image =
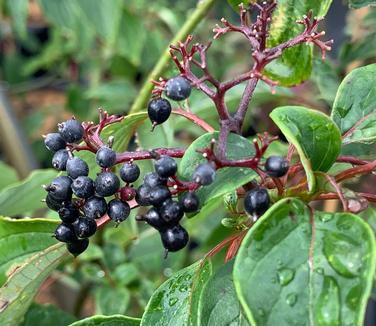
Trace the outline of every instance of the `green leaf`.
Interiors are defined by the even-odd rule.
[[[358,9],[367,6],[371,5],[375,5],[376,3],[376,1],[374,0],[349,0],[349,4],[351,8]]]
[[[175,325],[173,326],[190,325],[196,325],[196,320],[191,319],[197,317],[197,310],[198,300],[203,287],[211,275],[211,263],[199,261],[192,265],[183,269],[176,273],[156,290],[150,300],[147,306],[144,314],[142,318],[141,325],[147,326],[151,325],[156,326]]]
[[[218,170],[213,184],[200,188],[197,193],[200,198],[201,204],[204,205],[208,200],[222,195],[233,190],[254,179],[258,175],[252,169],[231,167]],[[206,162],[206,159],[201,154],[196,152],[196,148],[201,150],[209,146],[212,139],[218,139],[218,132],[214,132],[212,133],[206,133],[194,141],[187,149],[179,165],[179,173],[183,179],[190,180],[195,169],[200,164]],[[231,133],[227,140],[227,158],[232,160],[252,157],[255,153],[253,144],[247,139],[235,134]],[[217,146],[216,144],[215,149],[216,151]]]
[[[219,269],[206,284],[200,298],[199,305],[199,318],[201,326],[225,326],[229,325],[236,326],[245,326],[249,325],[241,310],[240,303],[236,295],[232,274],[233,268],[233,260]]]
[[[148,150],[160,147],[175,147],[177,146],[176,142],[174,138],[174,128],[172,127],[170,119],[164,123],[155,127],[154,131],[151,131],[151,123],[149,119],[142,123],[137,130],[137,142],[140,148],[145,149],[143,150]]]
[[[1,161],[0,162],[0,176],[1,174],[0,183],[0,190],[1,190],[6,187],[11,185],[12,183],[16,183],[18,180],[18,178],[16,170],[12,167],[8,165]]]
[[[343,141],[344,145],[351,143],[373,143],[376,139],[376,91],[374,86],[376,82],[376,63],[370,65],[355,69],[345,77],[340,86],[337,93],[332,112],[332,118],[339,128],[344,137]]]
[[[287,41],[296,36],[304,30],[303,26],[296,23],[296,20],[302,19],[302,16],[307,14],[312,9],[314,16],[321,17],[325,16],[331,4],[331,0],[316,1],[304,0],[280,0],[272,16],[272,20],[270,28],[270,36],[267,43],[268,47],[272,47]],[[289,49],[285,50],[280,58],[267,65],[264,72],[271,78],[277,81],[284,86],[292,86],[300,83],[309,78],[312,68],[312,64],[313,48],[312,44],[308,45],[302,44]]]
[[[244,5],[253,3],[257,1],[258,0],[227,0],[227,1],[232,8],[237,12],[239,12],[239,6],[242,2]]]
[[[0,288],[0,324],[10,326],[19,324],[31,303],[34,296],[43,282],[48,276],[58,265],[60,263],[67,252],[64,244],[60,243],[39,252],[28,259],[26,261],[15,266],[8,276],[6,283]]]
[[[40,6],[44,14],[49,21],[55,25],[67,29],[71,30],[75,30],[77,23],[77,16],[79,12],[77,5],[80,1],[70,0],[66,0],[62,1],[58,0],[38,0]]]
[[[120,314],[124,314],[128,306],[130,299],[130,295],[129,291],[125,288],[116,287],[116,288],[104,286],[95,289],[96,313],[99,314],[107,315]]]
[[[9,9],[11,16],[12,20],[12,24],[14,29],[20,38],[24,39],[27,35],[27,28],[26,28],[28,9],[28,0],[7,0],[7,5]]]
[[[372,278],[376,265],[376,248],[374,236],[368,225],[355,215],[347,213],[329,213],[314,211],[297,199],[289,198],[280,201],[270,208],[248,233],[243,241],[234,265],[234,280],[236,291],[250,323],[260,325],[290,325],[294,324],[315,325],[363,325],[365,311],[372,284]]]
[[[121,315],[105,316],[97,315],[95,316],[86,318],[69,325],[70,326],[136,326],[140,325],[140,319]]]
[[[43,170],[35,170],[24,180],[13,184],[5,188],[0,191],[0,214],[2,215],[15,216],[13,215],[23,214],[27,212],[31,212],[37,209],[46,207],[45,203],[40,201],[46,197],[46,192],[42,187],[43,184],[49,184],[57,174],[57,172],[49,169]]]
[[[21,326],[49,325],[60,326],[65,326],[73,322],[77,319],[74,316],[50,304],[46,305],[42,305],[33,303],[25,315],[24,319],[20,325]]]
[[[287,106],[274,109],[271,113],[270,116],[280,129],[290,143],[294,145],[298,152],[306,173],[308,181],[309,189],[312,193],[315,187],[315,179],[312,171],[321,171],[326,172],[332,166],[340,152],[341,144],[341,136],[337,127],[329,117],[318,111],[308,109],[304,107],[296,106]]]

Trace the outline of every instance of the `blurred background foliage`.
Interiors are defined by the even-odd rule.
[[[74,115],[81,120],[96,120],[97,108],[102,107],[114,114],[126,114],[146,77],[168,44],[195,8],[197,1],[147,0],[0,0],[0,195],[0,215],[19,218],[23,216],[56,218],[55,213],[46,211],[40,200],[45,195],[39,185],[49,181],[56,173],[49,169],[51,157],[44,147],[41,135],[55,130],[57,123]],[[195,218],[186,221],[192,240],[188,249],[163,259],[163,251],[157,232],[135,224],[134,215],[118,228],[106,227],[98,232],[87,251],[76,260],[70,260],[53,273],[43,285],[33,305],[27,313],[24,324],[32,325],[33,319],[44,325],[64,325],[79,318],[95,314],[111,315],[118,313],[139,317],[155,288],[175,271],[195,261],[206,253],[231,231],[221,225],[221,220],[227,216],[223,203],[217,200],[209,203]],[[248,138],[264,130],[279,134],[267,114],[277,105],[300,104],[327,112],[334,99],[339,82],[347,72],[358,66],[376,61],[376,9],[348,10],[346,2],[334,1],[324,24],[329,38],[335,38],[335,47],[326,61],[321,61],[320,54],[316,55],[312,76],[307,82],[291,89],[279,87],[273,96],[266,85],[258,85],[243,132]],[[229,35],[213,43],[209,56],[209,67],[218,78],[229,78],[249,68],[250,58],[247,44],[237,35]],[[153,134],[149,134],[150,122],[143,122],[138,128],[137,139],[132,138],[129,148],[185,145],[189,143],[203,132],[179,117],[173,117]],[[208,17],[194,31],[195,40],[205,42],[211,38],[213,27],[223,15],[233,22],[237,21],[237,14],[225,0],[216,2]],[[209,100],[195,91],[189,102],[190,109],[214,126],[218,126],[215,110]],[[230,108],[236,108],[244,86],[235,88],[226,99]],[[285,153],[287,145],[281,140],[271,150],[277,153]],[[177,73],[171,63],[164,76],[168,77]],[[146,161],[142,166],[144,170],[151,168]],[[55,306],[39,305],[52,302]],[[221,254],[215,259],[222,259]]]

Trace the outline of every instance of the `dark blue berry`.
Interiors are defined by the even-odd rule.
[[[148,105],[148,114],[149,118],[153,124],[154,125],[161,124],[166,121],[167,121],[171,113],[171,105],[169,101],[165,99],[159,98],[155,98],[150,101]]]
[[[270,205],[270,200],[269,195],[266,189],[262,188],[257,188],[250,191],[245,194],[244,203],[244,207],[247,213],[258,216],[262,215],[269,207]]]
[[[68,175],[69,176],[73,179],[74,179],[80,176],[87,176],[89,173],[89,169],[88,165],[85,161],[78,157],[73,157],[68,159],[66,166],[66,170]]]
[[[167,178],[176,174],[177,170],[177,164],[175,160],[169,156],[163,155],[155,162],[155,170],[158,175],[163,178]]]
[[[62,149],[60,150],[59,150],[53,155],[52,162],[52,166],[56,169],[60,171],[65,171],[66,169],[66,165],[69,158],[68,150]]]
[[[168,200],[165,200],[161,206],[160,205],[159,211],[161,218],[169,224],[171,225],[176,224],[181,220],[184,214],[183,208],[181,204],[178,202],[171,199],[166,199]]]
[[[77,237],[80,238],[86,238],[90,237],[95,234],[96,230],[97,230],[97,226],[96,222],[94,218],[83,217],[79,217],[73,224],[74,231]]]
[[[151,187],[145,185],[141,185],[137,190],[136,192],[136,196],[135,198],[137,203],[141,206],[147,206],[151,205],[150,200],[150,196],[149,196],[151,188]]]
[[[60,219],[65,223],[72,223],[76,221],[79,216],[79,209],[71,202],[64,202],[64,203],[58,212]]]
[[[77,256],[84,252],[87,248],[89,244],[89,240],[87,239],[78,239],[74,241],[67,244],[67,249],[72,255],[76,257]]]
[[[190,96],[192,87],[191,86],[190,82],[185,78],[181,76],[178,76],[168,80],[165,87],[165,93],[167,97],[173,100],[177,101],[181,101],[186,99]]]
[[[44,143],[47,149],[53,152],[56,152],[62,149],[65,149],[66,143],[59,133],[50,133],[48,134],[47,134],[44,140]]]
[[[139,177],[140,175],[140,171],[139,166],[133,163],[126,163],[121,167],[120,172],[120,176],[123,181],[127,183],[132,183],[136,181]]]
[[[72,185],[71,187],[73,192],[77,197],[82,198],[88,198],[94,195],[95,190],[94,185],[94,183],[92,179],[86,176],[80,176],[73,180]]]
[[[137,220],[142,221],[144,221],[151,226],[158,230],[162,230],[168,226],[167,222],[162,219],[157,208],[153,207],[149,209],[146,214],[137,218]]]
[[[181,197],[179,201],[181,204],[183,208],[184,212],[196,212],[199,208],[199,199],[195,193],[191,192],[185,192]]]
[[[130,212],[130,208],[129,204],[118,199],[114,199],[109,202],[108,207],[107,213],[110,218],[114,221],[118,223],[123,221],[129,216]]]
[[[48,208],[52,210],[57,211],[62,207],[63,203],[63,201],[58,200],[54,199],[52,195],[49,193],[48,193],[45,199],[46,204]]]
[[[106,212],[107,210],[107,204],[105,199],[101,197],[95,196],[93,196],[85,201],[83,208],[84,213],[87,218],[91,218],[93,219],[102,217]]]
[[[76,236],[73,227],[71,226],[73,225],[61,223],[56,229],[54,235],[57,240],[61,242],[71,242],[77,240],[77,238]]]
[[[84,133],[84,130],[80,122],[74,119],[71,119],[59,124],[58,125],[58,129],[61,136],[67,143],[75,143],[79,142],[82,138]]]
[[[110,196],[114,195],[117,190],[119,189],[120,185],[120,181],[119,179],[114,173],[110,172],[103,172],[99,174],[98,175],[95,181],[95,190],[98,195],[104,197]]]
[[[47,186],[45,186],[45,190],[49,193],[54,200],[59,201],[68,201],[70,200],[72,196],[72,192],[71,187],[72,181],[69,177],[65,176],[58,176]]]
[[[265,170],[268,175],[272,177],[280,177],[284,176],[287,172],[289,168],[289,165],[288,160],[280,156],[269,156],[265,163]]]
[[[214,180],[215,178],[216,172],[213,166],[209,163],[203,163],[205,164],[200,164],[195,170],[192,177],[192,180],[202,185],[207,185],[211,184]]]
[[[161,238],[164,248],[170,252],[175,252],[179,250],[180,250],[186,246],[189,240],[189,236],[187,232],[182,226],[178,225],[177,225],[170,228],[165,229],[160,232]]]
[[[144,176],[143,183],[146,186],[153,188],[158,186],[165,185],[167,184],[167,180],[166,178],[162,178],[155,172],[149,172]]]
[[[149,193],[149,199],[150,203],[154,206],[159,206],[167,199],[171,197],[171,194],[169,190],[166,186],[158,186],[156,187],[151,189]]]
[[[106,146],[103,146],[97,151],[96,156],[96,162],[100,167],[105,168],[112,167],[116,162],[116,152],[114,151],[110,148]]]

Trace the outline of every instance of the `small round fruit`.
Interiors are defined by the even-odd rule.
[[[73,225],[74,231],[77,237],[80,238],[86,238],[90,237],[95,234],[95,233],[97,229],[97,225],[95,219],[86,217],[81,217],[77,219]]]
[[[276,177],[278,178],[284,176],[287,172],[289,168],[289,164],[287,160],[283,157],[279,156],[269,156],[265,163],[265,170],[268,175],[272,177]]]
[[[62,207],[63,203],[63,201],[61,201],[54,199],[52,195],[49,193],[48,193],[45,199],[45,202],[48,208],[52,210],[57,211]]]
[[[71,157],[73,158],[69,158],[66,164],[66,169],[68,176],[72,178],[73,179],[75,179],[80,176],[88,176],[89,172],[89,168],[88,165],[85,161],[78,157]]]
[[[184,213],[182,205],[178,202],[171,199],[166,199],[168,200],[165,200],[161,206],[160,205],[159,211],[161,218],[169,224],[171,225],[176,224],[178,224],[184,215]]]
[[[167,180],[166,178],[162,178],[155,172],[148,172],[144,177],[143,181],[144,185],[153,188],[159,186],[165,185],[167,184]]]
[[[104,168],[108,168],[113,166],[116,162],[116,152],[114,151],[110,148],[106,146],[103,146],[97,151],[96,156],[96,162],[100,167]]]
[[[165,93],[167,97],[175,101],[181,101],[186,99],[190,96],[192,88],[190,82],[185,78],[181,76],[177,76],[173,78],[168,80],[165,87]]]
[[[127,183],[132,183],[136,181],[139,177],[140,175],[140,169],[137,164],[131,163],[126,163],[121,167],[120,172],[120,176],[123,181]]]
[[[199,208],[199,199],[195,193],[191,192],[187,192],[183,194],[179,201],[181,204],[183,208],[184,212],[196,212]]]
[[[76,257],[82,253],[86,250],[89,244],[89,240],[87,239],[78,239],[74,241],[67,244],[67,249],[72,255]]]
[[[167,199],[171,197],[171,194],[167,186],[158,186],[156,187],[151,189],[149,193],[149,199],[150,203],[154,206],[159,206]]]
[[[210,184],[214,181],[216,174],[216,172],[213,166],[209,163],[206,163],[198,165],[193,174],[192,179],[193,181],[205,186]]]
[[[136,193],[136,197],[135,198],[137,203],[141,206],[147,206],[151,205],[150,200],[150,195],[151,187],[144,185],[142,185],[137,189]]]
[[[83,208],[84,213],[87,218],[91,218],[93,219],[102,217],[106,212],[107,210],[107,205],[106,201],[103,197],[93,196],[85,201]]]
[[[130,208],[129,204],[118,199],[114,199],[109,202],[108,207],[107,213],[110,218],[117,223],[119,223],[123,221],[129,216],[130,212]]]
[[[61,136],[67,143],[76,143],[80,141],[83,137],[84,133],[84,130],[80,122],[74,119],[71,119],[59,124],[58,125],[58,129]]]
[[[51,197],[57,201],[68,201],[71,199],[72,195],[72,191],[71,187],[72,181],[69,177],[65,176],[58,176],[47,186],[45,186],[45,190],[51,195]]]
[[[175,160],[169,156],[163,155],[155,162],[155,170],[158,175],[163,178],[167,178],[176,174],[177,170],[177,164]]]
[[[60,171],[65,171],[66,169],[67,162],[69,158],[68,150],[62,149],[60,150],[59,150],[53,155],[52,162],[52,166],[56,169]]]
[[[94,185],[94,183],[92,179],[86,176],[80,176],[73,180],[72,185],[71,187],[73,192],[77,197],[82,198],[88,198],[94,195],[95,190]]]
[[[161,238],[164,248],[170,252],[175,252],[180,250],[186,246],[189,240],[189,236],[187,232],[182,226],[178,225],[165,229],[160,232]]]
[[[79,209],[71,202],[66,202],[68,203],[64,203],[58,212],[59,216],[63,223],[67,223],[67,224],[75,222],[76,220],[79,216]]]
[[[149,118],[153,124],[158,125],[156,124],[161,124],[168,120],[169,117],[171,113],[171,105],[169,101],[165,99],[159,98],[155,98],[150,101],[148,105],[148,114]]]
[[[168,225],[161,217],[159,213],[157,208],[153,207],[149,209],[146,214],[137,220],[144,221],[151,226],[160,231],[167,227]]]
[[[53,152],[56,152],[62,149],[65,149],[66,143],[59,133],[50,133],[48,134],[47,134],[44,140],[44,143],[47,149]]]
[[[137,191],[132,187],[125,186],[120,189],[120,194],[121,200],[125,202],[128,201],[129,201],[135,198],[137,194]]]
[[[56,229],[54,235],[57,240],[61,242],[71,242],[77,240],[73,227],[70,225],[62,223]]]
[[[270,200],[269,195],[266,189],[262,188],[257,188],[250,191],[245,194],[244,203],[244,207],[247,213],[251,214],[252,215],[260,216],[268,209],[270,204]]]
[[[119,189],[120,185],[120,181],[119,179],[114,173],[110,172],[103,172],[99,174],[98,175],[95,181],[95,190],[98,195],[104,197],[106,197],[114,195],[117,190]]]

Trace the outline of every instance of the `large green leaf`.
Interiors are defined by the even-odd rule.
[[[0,289],[0,324],[10,326],[19,324],[27,310],[39,288],[42,283],[48,276],[58,265],[60,263],[67,252],[63,243],[59,243],[39,252],[32,256],[24,262],[16,265],[9,274],[6,282]]]
[[[280,0],[273,14],[270,29],[270,36],[268,39],[268,47],[272,47],[289,40],[303,31],[303,26],[295,22],[299,20],[312,9],[314,16],[320,17],[325,16],[331,4],[332,0],[315,1],[307,0]],[[291,86],[298,84],[309,78],[312,68],[312,45],[302,44],[286,50],[280,58],[267,65],[265,73],[274,80],[278,81],[280,85]]]
[[[202,204],[213,198],[220,196],[239,187],[255,178],[258,175],[252,169],[231,167],[218,170],[213,184],[203,187],[197,191]],[[190,180],[195,169],[200,164],[206,162],[206,159],[201,154],[196,152],[196,148],[201,150],[211,145],[210,144],[211,139],[218,139],[218,132],[214,132],[212,133],[206,133],[194,141],[187,149],[179,165],[179,173],[183,179]],[[250,141],[238,135],[231,133],[227,140],[227,158],[233,160],[248,158],[253,156],[255,152],[253,145]],[[215,151],[217,146],[216,144]]]
[[[25,38],[27,34],[27,30],[26,26],[28,10],[28,0],[7,0],[7,5],[9,9],[11,15],[13,28],[15,30],[19,37],[24,38]]]
[[[126,287],[117,287],[101,286],[96,289],[95,292],[96,310],[96,314],[110,315],[119,314],[124,314],[128,306],[130,299],[130,294]]]
[[[344,79],[339,87],[333,107],[332,114],[332,118],[339,127],[342,134],[349,133],[344,139],[344,144],[355,143],[370,143],[376,141],[376,90],[374,86],[376,82],[376,63],[370,65],[355,69],[348,75]]]
[[[236,295],[232,274],[233,268],[233,260],[219,269],[206,284],[200,298],[199,305],[199,326],[225,326],[229,325],[236,326],[245,326],[249,325],[241,310],[240,303]]]
[[[169,325],[173,326],[192,325],[198,324],[195,319],[197,316],[198,301],[203,287],[211,275],[211,263],[200,261],[192,265],[183,269],[176,273],[156,290],[150,300],[147,306],[144,314],[142,318],[141,325],[148,326],[165,326]]]
[[[119,315],[105,316],[97,315],[95,316],[86,318],[69,325],[70,326],[136,326],[140,325],[140,319],[131,317],[128,317],[123,315]]]
[[[306,172],[310,191],[314,191],[315,181],[313,171],[321,171],[326,172],[332,165],[340,152],[341,144],[341,136],[337,127],[329,117],[318,111],[308,109],[304,107],[296,106],[286,106],[274,109],[271,113],[270,116],[280,129],[290,143],[294,145],[298,152],[303,165]]]
[[[66,29],[75,30],[77,25],[77,16],[79,12],[79,9],[77,5],[78,1],[72,0],[67,0],[63,1],[57,0],[38,0],[40,6],[46,18],[53,24]]]
[[[376,1],[374,0],[349,0],[349,3],[350,7],[356,9],[364,7],[370,5],[375,5],[376,3]]]
[[[1,174],[0,183],[0,190],[18,181],[18,177],[16,172],[15,169],[1,161],[0,162],[0,176]]]
[[[42,305],[33,303],[30,307],[25,316],[20,326],[27,326],[44,325],[65,326],[73,322],[77,319],[70,314],[52,305]]]
[[[5,188],[0,191],[0,214],[5,215],[12,216],[34,211],[35,209],[46,207],[45,203],[40,201],[45,198],[46,192],[42,187],[43,184],[49,184],[57,174],[57,171],[46,169],[44,170],[35,170],[24,180],[13,184]]]
[[[311,325],[362,325],[367,302],[371,290],[373,273],[376,266],[376,248],[374,236],[368,225],[357,216],[347,213],[334,213],[314,212],[298,199],[288,198],[277,203],[269,209],[244,238],[234,265],[234,281],[236,290],[247,317],[252,324],[261,325],[290,325],[294,324]]]

